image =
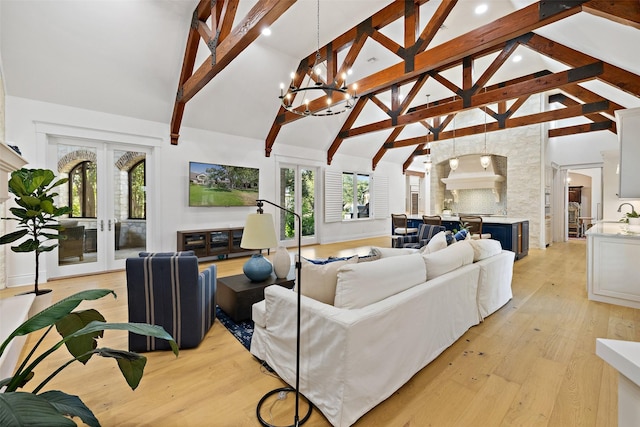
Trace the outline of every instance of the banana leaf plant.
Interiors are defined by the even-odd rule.
[[[0,244],[6,244],[15,242],[26,236],[29,237],[10,249],[15,252],[35,252],[35,280],[34,291],[37,296],[41,293],[38,287],[39,277],[39,257],[42,252],[52,251],[58,244],[47,244],[53,240],[57,242],[60,238],[59,231],[61,227],[56,218],[71,212],[69,206],[59,207],[55,206],[54,198],[59,194],[51,190],[56,187],[67,182],[68,178],[63,178],[54,182],[55,176],[52,170],[44,169],[31,169],[23,168],[12,172],[8,185],[9,191],[15,195],[14,199],[18,206],[10,208],[10,212],[15,216],[1,219],[18,221],[17,230],[0,237]]]
[[[61,300],[28,319],[8,336],[0,346],[0,357],[12,339],[46,328],[43,336],[36,342],[12,377],[0,380],[0,426],[77,426],[72,417],[78,417],[89,426],[101,426],[92,411],[86,406],[78,396],[68,394],[58,390],[41,391],[52,379],[66,368],[76,362],[86,364],[93,355],[115,359],[121,372],[130,387],[135,390],[141,381],[146,363],[146,357],[134,352],[97,347],[97,339],[101,338],[105,330],[123,330],[169,341],[173,353],[177,356],[179,351],[176,342],[162,327],[141,323],[107,323],[102,315],[95,309],[73,311],[83,300],[95,300],[111,294],[116,297],[115,291],[104,289],[95,289],[80,292]],[[72,357],[47,376],[29,392],[19,391],[31,380],[38,365],[64,345]],[[44,341],[44,337],[55,327],[62,338],[50,348],[43,351],[36,357],[36,351]]]

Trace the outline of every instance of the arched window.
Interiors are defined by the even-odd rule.
[[[70,171],[68,184],[72,210],[70,217],[96,218],[97,206],[97,188],[96,165],[93,161],[83,161],[77,165]]]
[[[145,160],[141,160],[132,167],[128,172],[129,190],[129,219],[146,219],[146,200],[145,187],[146,183],[145,164]]]

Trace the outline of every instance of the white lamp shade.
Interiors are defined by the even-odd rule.
[[[248,249],[269,249],[277,246],[277,242],[273,219],[271,213],[259,214],[257,213],[248,215],[245,225],[240,246],[241,248]]]

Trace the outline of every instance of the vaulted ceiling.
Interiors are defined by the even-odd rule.
[[[16,96],[169,123],[172,142],[178,144],[181,125],[260,139],[267,155],[296,146],[319,148],[325,152],[327,164],[339,153],[368,157],[373,168],[382,160],[402,163],[405,170],[427,152],[427,144],[452,138],[455,115],[480,108],[488,132],[536,123],[553,122],[549,137],[599,131],[616,132],[613,112],[617,109],[640,106],[640,63],[633,55],[640,41],[640,1],[578,1],[490,0],[485,14],[475,15],[474,8],[483,1],[425,0],[406,1],[350,0],[320,0],[320,52],[335,77],[350,68],[354,71],[349,80],[358,84],[358,98],[351,112],[336,116],[304,118],[285,111],[278,102],[279,83],[288,81],[291,70],[306,70],[316,51],[316,2],[311,0],[127,1],[38,1],[0,0],[0,51],[8,95]],[[553,109],[528,116],[517,111],[530,96],[543,93]],[[455,128],[456,138],[484,132],[484,121]],[[259,33],[265,25],[271,25],[272,35],[267,37]],[[310,104],[311,110],[326,103],[321,97]]]

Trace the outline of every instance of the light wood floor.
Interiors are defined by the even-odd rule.
[[[617,425],[617,372],[595,355],[595,339],[599,337],[640,341],[640,311],[586,300],[585,241],[573,241],[555,244],[546,250],[530,250],[529,255],[514,264],[513,300],[468,332],[388,399],[360,419],[357,426],[613,426]],[[198,349],[183,350],[177,359],[168,352],[147,353],[148,361],[144,377],[137,391],[129,390],[113,361],[95,358],[85,366],[70,366],[50,384],[52,388],[79,395],[105,426],[256,426],[255,405],[264,393],[282,385],[281,381],[268,374],[250,354],[220,323],[216,322]],[[110,297],[81,307],[96,307],[110,321],[127,321],[125,272],[114,273],[52,281],[46,286],[54,288],[56,300],[81,289],[100,287],[114,289],[119,296],[116,300]],[[369,245],[389,246],[388,237],[304,248],[303,256],[314,257],[368,252]],[[245,258],[217,262],[219,276],[239,274]],[[108,330],[101,346],[126,349],[126,334]],[[288,398],[268,404],[268,409],[277,417],[293,399]],[[315,410],[306,426],[329,426],[319,411]],[[65,350],[60,350],[48,368],[53,368],[69,358]],[[18,293],[18,288],[0,290],[0,298]],[[279,424],[292,423],[290,414],[286,421],[273,420]]]

